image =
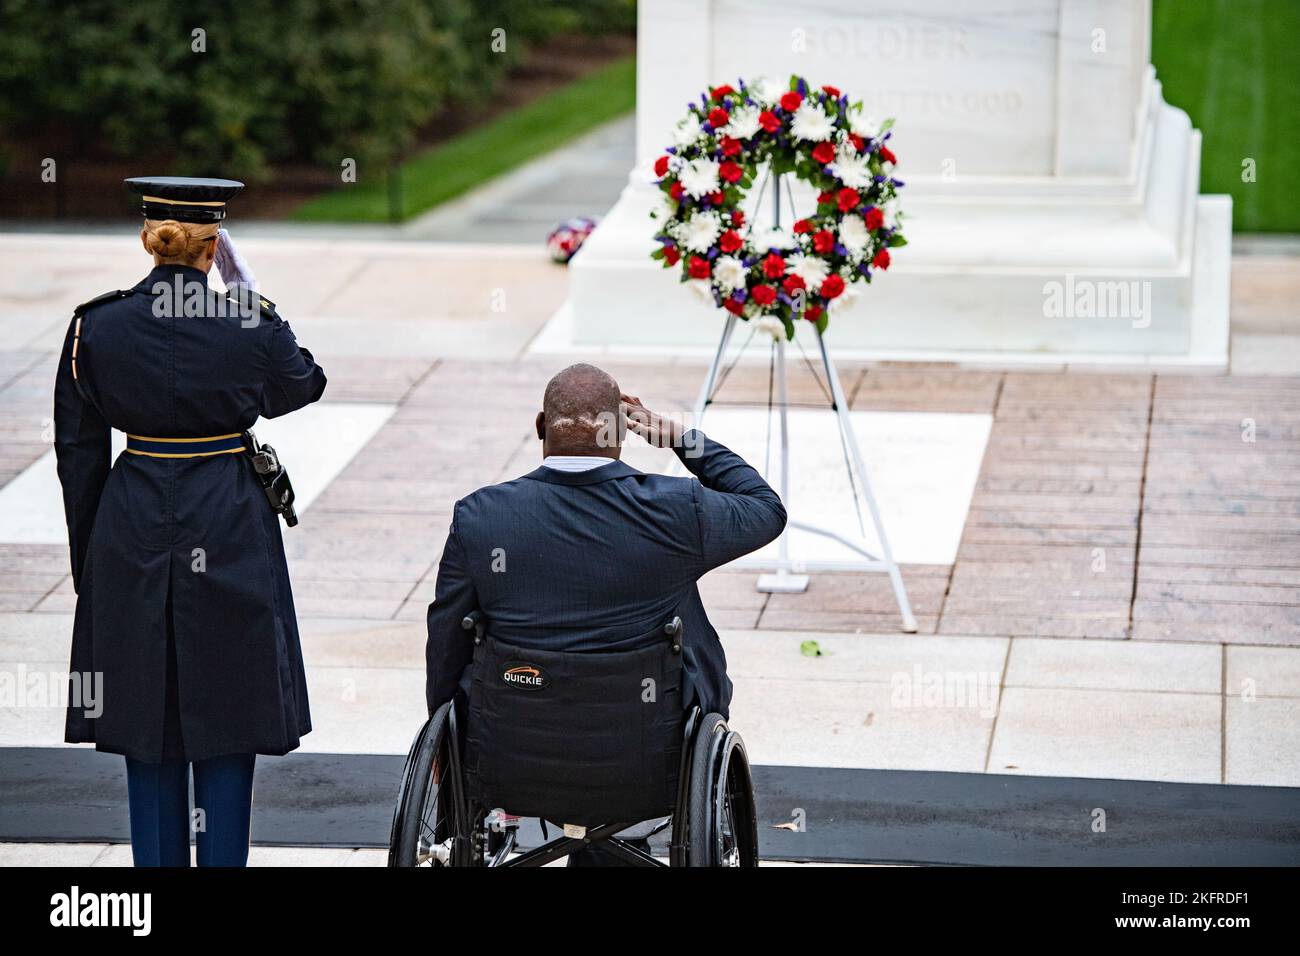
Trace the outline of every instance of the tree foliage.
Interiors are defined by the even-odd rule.
[[[259,176],[269,164],[286,162],[339,163],[344,156],[371,163],[390,161],[408,145],[416,129],[445,107],[481,101],[531,44],[559,30],[631,28],[632,0],[214,0],[198,5],[159,0],[0,0],[0,130],[89,158],[154,156],[177,174]],[[493,50],[493,30],[505,30],[505,51]]]

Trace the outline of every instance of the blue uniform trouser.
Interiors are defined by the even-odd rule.
[[[190,833],[193,820],[197,846],[197,862],[200,867],[241,867],[247,865],[254,763],[254,754],[233,754],[193,762],[195,813],[191,818],[189,803],[190,763],[173,759],[156,765],[126,758],[131,839],[134,864],[138,867],[187,867],[190,863]]]

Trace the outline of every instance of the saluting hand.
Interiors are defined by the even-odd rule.
[[[683,433],[681,424],[670,418],[651,411],[644,406],[638,397],[621,394],[621,408],[627,429],[639,435],[654,447],[674,447],[678,444]]]
[[[218,233],[218,240],[214,260],[223,281],[229,290],[237,285],[256,291],[257,287],[257,280],[251,268],[237,250],[227,230],[221,227]]]

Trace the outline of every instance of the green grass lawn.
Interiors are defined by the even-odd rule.
[[[541,98],[431,148],[401,165],[402,219],[413,217],[533,158],[561,146],[598,125],[631,111],[635,105],[635,59],[627,56]],[[294,212],[293,218],[302,221],[336,221],[369,222],[390,220],[388,177],[381,171],[368,179],[362,172],[355,184],[346,185],[308,201]]]
[[[1295,179],[1300,166],[1300,9],[1300,0],[1154,0],[1152,56],[1166,101],[1187,111],[1194,125],[1202,130],[1201,192],[1233,195],[1235,231],[1300,232],[1300,192]],[[1242,181],[1244,160],[1255,160],[1255,182]]]

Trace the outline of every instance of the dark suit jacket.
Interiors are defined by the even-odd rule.
[[[676,453],[696,479],[642,473],[619,460],[585,472],[570,473],[542,467],[514,481],[482,488],[457,503],[439,568],[435,599],[428,608],[427,701],[430,713],[460,690],[467,692],[472,643],[459,624],[475,607],[484,613],[494,638],[520,646],[562,651],[629,649],[641,645],[653,630],[680,614],[684,623],[684,703],[727,715],[732,692],[722,645],[705,612],[696,583],[705,573],[767,544],[783,530],[787,514],[778,496],[752,467],[728,449],[696,432],[687,434]]]

